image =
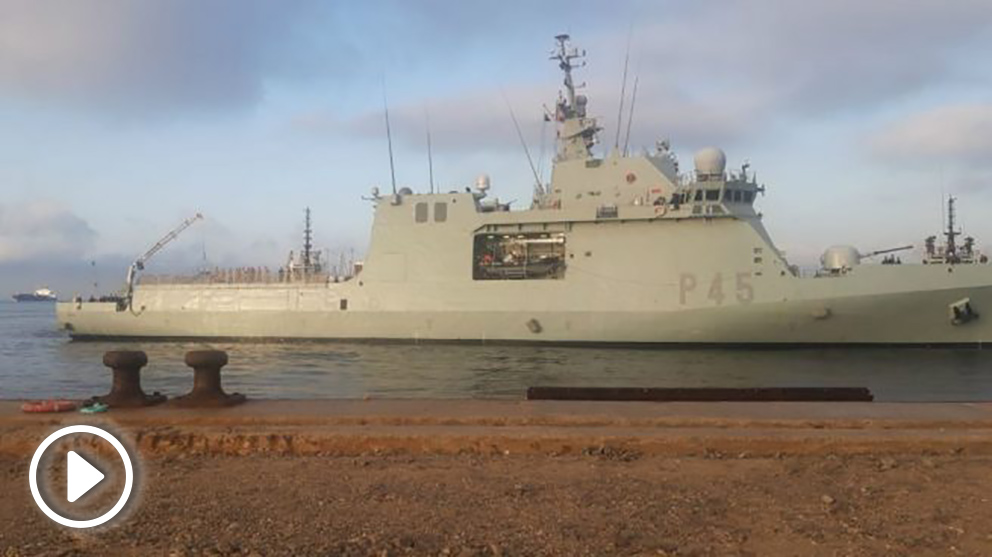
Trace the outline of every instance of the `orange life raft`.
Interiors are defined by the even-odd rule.
[[[23,412],[30,413],[44,413],[67,412],[75,410],[77,406],[74,402],[62,399],[52,399],[40,401],[29,401],[22,404],[21,408]]]

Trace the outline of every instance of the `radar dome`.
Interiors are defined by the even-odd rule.
[[[694,159],[695,169],[697,174],[707,176],[722,175],[726,167],[726,155],[721,149],[714,147],[707,147],[700,150],[695,154]]]
[[[482,192],[487,191],[490,187],[490,177],[486,174],[481,174],[477,177],[475,186],[478,191]]]
[[[400,189],[398,193],[401,195],[405,196],[412,195],[413,193],[412,189],[408,187],[404,187]]]

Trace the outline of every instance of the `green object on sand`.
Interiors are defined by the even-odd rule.
[[[105,412],[109,409],[109,406],[100,402],[96,402],[92,404],[85,406],[80,409],[80,412],[86,414],[102,413]]]

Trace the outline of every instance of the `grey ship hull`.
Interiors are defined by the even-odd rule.
[[[948,315],[948,304],[967,297],[975,308],[992,308],[992,285],[790,300],[717,308],[674,309],[668,311],[626,310],[484,309],[335,311],[313,306],[328,293],[326,288],[304,286],[299,288],[271,287],[254,288],[218,287],[211,294],[238,303],[212,309],[146,310],[138,315],[116,311],[116,304],[58,304],[59,321],[75,338],[255,340],[382,340],[416,342],[453,341],[484,343],[521,343],[651,345],[922,345],[979,346],[992,341],[992,313],[963,325],[953,325]],[[246,309],[272,299],[272,295],[310,302],[291,309]],[[170,295],[193,294],[194,288],[177,286],[167,290]],[[149,292],[146,301],[156,295],[169,296],[164,292]],[[800,279],[807,281],[830,281],[836,279]]]
[[[587,112],[587,97],[576,94],[571,75],[580,51],[568,47],[568,35],[559,35],[555,58],[565,74],[565,90],[556,103],[558,145],[551,183],[537,185],[530,209],[514,211],[488,196],[489,177],[481,176],[475,192],[415,193],[404,188],[388,196],[372,191],[374,217],[371,240],[364,268],[347,282],[267,280],[249,284],[140,284],[122,309],[115,304],[74,302],[57,304],[58,323],[77,338],[309,339],[644,344],[849,345],[881,344],[981,345],[992,341],[992,266],[987,264],[861,265],[859,250],[847,247],[826,252],[823,276],[802,278],[773,243],[753,203],[766,191],[745,163],[738,172],[726,172],[726,154],[715,148],[703,149],[694,156],[695,171],[684,174],[665,140],[650,154],[593,156],[599,125]]]
[[[56,301],[56,297],[52,296],[48,296],[33,294],[28,294],[16,294],[11,297],[18,302],[47,302],[51,303]]]

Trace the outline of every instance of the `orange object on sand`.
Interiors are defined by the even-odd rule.
[[[75,410],[77,406],[74,402],[62,399],[51,399],[42,401],[30,401],[23,403],[21,408],[23,412],[30,413],[46,413],[67,412]]]

